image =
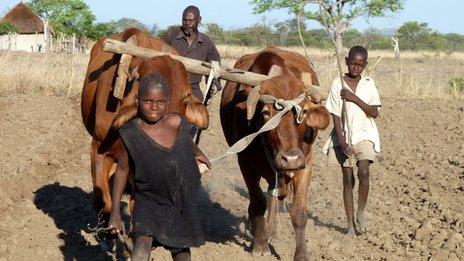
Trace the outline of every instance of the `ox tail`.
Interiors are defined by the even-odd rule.
[[[186,118],[190,123],[203,130],[207,128],[209,124],[209,116],[208,112],[207,107],[194,96],[190,94],[183,100],[186,104],[185,116]]]
[[[121,108],[121,109],[116,116],[113,121],[111,127],[111,129],[116,130],[118,129],[130,120],[136,117],[138,111],[136,103],[133,103],[129,105]]]

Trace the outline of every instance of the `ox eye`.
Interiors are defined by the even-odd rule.
[[[268,110],[263,110],[261,113],[264,119],[267,120],[271,118],[271,112]]]

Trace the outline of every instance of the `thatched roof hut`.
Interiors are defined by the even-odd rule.
[[[31,9],[26,5],[24,3],[20,2],[8,12],[0,19],[0,22],[8,22],[14,25],[18,30],[18,34],[25,34],[44,33],[44,23],[42,19]]]

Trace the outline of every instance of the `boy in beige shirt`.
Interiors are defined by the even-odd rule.
[[[348,225],[347,235],[355,236],[356,232],[354,220],[353,193],[352,193],[355,182],[353,171],[353,167],[350,163],[350,157],[355,158],[358,169],[357,175],[359,180],[358,201],[358,207],[356,215],[356,220],[358,227],[358,232],[365,232],[366,228],[366,221],[364,213],[369,191],[369,166],[375,159],[376,154],[380,153],[380,145],[378,129],[373,119],[379,115],[379,108],[381,105],[377,89],[373,80],[368,77],[361,75],[367,63],[367,50],[363,47],[359,46],[355,46],[350,49],[348,56],[345,60],[349,71],[342,77],[348,88],[343,88],[339,77],[333,81],[330,93],[326,103],[326,107],[333,117],[334,128],[330,136],[323,149],[325,154],[331,154],[335,156],[341,166],[343,175],[343,197]],[[346,115],[343,115],[344,119],[344,125],[342,130],[342,111],[343,103],[342,99],[346,100]]]

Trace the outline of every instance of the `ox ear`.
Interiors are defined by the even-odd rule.
[[[330,114],[328,111],[325,107],[326,106],[319,105],[315,105],[317,106],[310,107],[307,112],[306,123],[309,127],[312,127],[316,129],[323,130],[327,128],[330,122]]]
[[[268,76],[273,77],[281,75],[283,70],[282,69],[280,66],[273,64],[275,65],[272,65],[268,73]]]
[[[139,80],[140,78],[140,76],[138,72],[139,68],[140,65],[137,65],[130,73],[130,80]]]
[[[253,87],[251,91],[249,93],[246,101],[247,115],[247,120],[251,120],[253,117],[254,116],[257,104],[260,98],[260,92],[259,94],[260,89],[260,85],[256,85],[258,86]]]
[[[186,103],[185,115],[184,115],[187,120],[192,124],[203,130],[207,128],[209,124],[209,114],[207,109],[205,105],[197,98],[191,94],[187,94],[189,95],[184,98],[183,102]]]

